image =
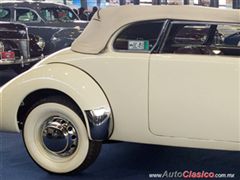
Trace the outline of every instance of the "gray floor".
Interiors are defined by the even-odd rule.
[[[197,171],[212,171],[215,173],[234,173],[236,177],[231,179],[240,179],[240,152],[208,150],[185,148],[179,148],[140,144],[128,143],[124,143],[107,144],[103,146],[100,156],[92,166],[83,172],[75,175],[68,176],[64,176],[60,179],[109,179],[107,180],[116,179],[149,179],[149,173],[163,173],[166,171],[171,172],[188,170]],[[37,166],[34,163],[28,155],[23,144],[21,134],[16,134],[0,133],[0,180],[5,179],[59,179],[60,176],[48,174]],[[2,85],[16,75],[11,71],[0,71],[0,85]]]

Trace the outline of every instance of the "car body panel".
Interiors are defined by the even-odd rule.
[[[78,66],[82,68],[96,80],[101,86],[110,102],[114,117],[114,130],[110,139],[115,140],[156,144],[180,146],[187,147],[201,147],[213,149],[218,149],[239,150],[239,145],[236,140],[239,136],[238,117],[233,118],[237,121],[227,125],[225,129],[216,129],[219,128],[215,123],[217,122],[208,123],[209,127],[216,127],[215,131],[215,135],[226,137],[224,136],[228,131],[228,139],[221,140],[223,139],[212,138],[212,131],[214,130],[204,127],[200,128],[197,123],[195,127],[190,116],[187,120],[180,117],[174,120],[180,120],[187,123],[190,122],[193,126],[186,130],[184,124],[182,127],[173,125],[173,121],[167,123],[166,118],[160,118],[164,115],[154,114],[158,121],[151,124],[146,120],[153,116],[148,116],[148,112],[151,112],[151,101],[148,105],[148,99],[147,97],[151,90],[149,90],[143,85],[148,83],[148,71],[150,60],[149,54],[118,52],[111,50],[111,45],[106,53],[98,55],[86,55],[69,51],[63,54],[68,57],[68,62],[75,66]],[[191,64],[196,63],[195,70],[199,68],[198,73],[208,66],[211,71],[213,66],[211,62],[206,65],[198,68],[199,63],[204,64],[203,62],[197,60],[194,55],[180,55],[182,59]],[[150,126],[157,128],[163,126],[166,128],[164,132],[168,132],[168,124],[172,125],[171,133],[176,135],[153,133]],[[168,54],[166,55],[161,55],[155,59],[157,60],[161,59],[164,63],[171,63],[170,58],[176,58],[176,56]],[[233,105],[235,105],[235,112],[237,112],[238,99],[233,99],[237,96],[235,86],[231,86],[235,92],[231,99],[234,101],[227,101],[230,103],[236,101]],[[59,57],[54,57],[39,63],[41,64],[45,64],[57,62]],[[233,63],[234,65],[234,73],[239,73],[235,70],[239,64],[235,56],[230,64],[230,68]],[[202,118],[202,122],[207,123],[206,114],[202,114],[198,113],[202,116],[197,117],[197,119]],[[153,87],[160,91],[162,86],[158,86],[158,83],[154,83]],[[201,138],[190,136],[191,135],[205,135],[205,138]],[[182,78],[182,69],[176,77]],[[212,63],[219,63],[212,57],[208,58],[214,62]],[[205,106],[205,101],[202,101],[197,104]],[[212,86],[212,79],[209,79],[205,84],[210,83]],[[236,78],[234,80],[227,83],[234,85]],[[156,99],[150,95],[149,101]],[[171,103],[166,99],[161,103]],[[155,112],[161,112],[161,108],[157,108]],[[223,62],[229,58],[222,57]],[[182,136],[178,132],[182,132],[186,136]],[[177,92],[175,96],[181,97]],[[154,107],[158,107],[160,106],[156,103]],[[60,61],[64,61],[63,55]],[[167,74],[164,74],[163,78],[166,78]],[[163,92],[169,91],[163,88]],[[194,115],[195,111],[191,114],[196,119]],[[175,124],[179,124],[181,122],[174,122]],[[188,113],[190,112],[185,110],[184,113]],[[167,65],[162,68],[166,69]],[[102,69],[101,73],[98,69]],[[227,107],[226,103],[223,107]],[[227,124],[219,124],[223,126]],[[193,108],[190,103],[189,106]],[[122,87],[128,87],[126,89]]]
[[[110,107],[108,102],[103,92],[99,86],[95,82],[95,81],[84,72],[77,68],[71,65],[63,64],[57,63],[59,64],[51,64],[47,66],[41,66],[33,68],[33,71],[24,73],[9,82],[1,88],[0,93],[2,97],[1,105],[2,115],[1,120],[1,125],[0,129],[4,131],[19,132],[19,129],[17,121],[17,113],[20,106],[24,98],[31,93],[41,89],[56,89],[61,92],[63,92],[73,99],[83,111],[95,109],[103,107],[109,109]],[[17,88],[17,97],[13,99],[11,92],[16,91]],[[79,77],[78,82],[72,78],[73,77]]]
[[[240,46],[240,33],[236,33],[231,35],[230,36],[225,38],[225,43],[230,45],[235,44],[238,46]]]
[[[114,129],[115,129],[112,135],[112,138],[119,138],[123,140],[130,136],[130,139],[136,137],[140,134],[138,133],[148,129],[147,128],[148,110],[148,74],[149,54],[138,54],[124,53],[113,52],[106,55],[104,54],[102,55],[92,56],[81,59],[81,55],[80,54],[78,60],[69,61],[70,63],[82,68],[96,80],[100,84],[107,96],[107,97],[111,103],[111,107],[113,111],[114,117],[118,120],[114,121]],[[136,127],[136,131],[132,130],[131,131],[127,130],[128,125],[130,127]]]
[[[166,136],[199,139],[207,139],[223,141],[236,142],[240,141],[240,128],[239,124],[240,120],[239,115],[240,110],[239,107],[239,62],[237,57],[223,57],[196,55],[153,54],[151,57],[150,67],[149,98],[149,126],[152,133],[159,136]]]
[[[199,147],[204,148],[217,149],[240,150],[239,143],[230,141],[219,141],[211,139],[198,139],[182,137],[159,136],[155,135],[149,130],[148,125],[148,121],[146,121],[146,115],[144,115],[144,111],[146,112],[147,104],[139,104],[140,102],[147,101],[141,99],[140,93],[136,93],[136,90],[132,83],[127,85],[124,85],[129,88],[126,90],[133,90],[136,95],[130,99],[127,97],[120,96],[115,95],[115,99],[107,94],[110,93],[106,91],[107,96],[109,100],[118,100],[120,104],[116,104],[118,106],[116,108],[114,104],[111,104],[111,109],[113,110],[114,120],[114,131],[110,139],[113,140],[119,140],[124,141],[167,145],[189,147]],[[59,90],[62,90],[69,93],[69,94],[79,105],[82,109],[82,105],[87,109],[93,107],[91,104],[88,108],[79,96],[79,92],[70,93],[70,90],[65,89],[68,82],[64,77],[66,85],[60,82],[59,87],[55,81],[51,81],[45,82],[50,77],[46,73],[45,68],[49,68],[51,66],[58,71],[57,76],[61,71],[65,72],[66,68],[63,64],[59,65],[65,68],[56,69],[57,64],[53,63],[54,59],[49,58],[49,61],[52,61],[49,65],[37,67],[34,67],[30,74],[26,72],[21,75],[13,82],[11,81],[1,88],[0,93],[0,97],[4,97],[1,102],[1,107],[2,115],[0,123],[1,123],[1,130],[6,130],[15,132],[19,131],[16,120],[16,115],[17,111],[12,111],[20,105],[21,99],[17,98],[11,99],[12,93],[10,93],[9,85],[13,88],[17,85],[16,81],[20,82],[23,80],[28,81],[30,89],[38,89],[43,83],[47,88],[53,86]],[[25,95],[18,94],[18,97],[24,97],[30,91],[25,89]],[[105,103],[97,104],[93,103],[95,107],[99,107]],[[124,114],[118,114],[116,110],[124,111]],[[45,78],[40,77],[39,74],[45,74]],[[32,81],[28,80],[28,75],[31,75]],[[142,109],[135,109],[142,105]],[[74,59],[70,58],[73,62],[76,57],[75,55]],[[82,55],[83,57],[87,58],[87,55]],[[126,107],[126,102],[128,103],[129,107]],[[112,57],[118,54],[112,54],[111,57]],[[33,84],[32,83],[33,80],[37,82]],[[133,99],[138,101],[131,102]],[[128,112],[131,114],[126,115],[126,112]],[[71,51],[67,52],[72,55]],[[115,76],[119,76],[115,72]],[[108,89],[104,85],[102,87]],[[74,94],[76,95],[76,99],[74,98]],[[134,110],[133,113],[129,110]],[[37,77],[33,75],[36,73]],[[38,82],[35,80],[39,78]],[[63,54],[67,55],[67,53],[63,53]],[[59,81],[62,78],[58,78]],[[139,111],[143,109],[143,112]],[[40,80],[42,83],[39,84]],[[104,101],[107,102],[106,98]],[[15,124],[15,129],[13,128]],[[55,59],[55,56],[52,57]],[[73,82],[76,84],[76,81]],[[86,100],[89,102],[89,99]],[[24,86],[20,86],[23,88]],[[97,79],[100,80],[101,78]]]

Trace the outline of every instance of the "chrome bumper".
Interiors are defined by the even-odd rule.
[[[85,111],[87,116],[88,121],[90,130],[90,135],[92,140],[101,141],[108,140],[108,139],[112,133],[113,129],[113,123],[112,116],[110,110],[109,110],[105,108],[100,108],[96,109],[90,110]]]

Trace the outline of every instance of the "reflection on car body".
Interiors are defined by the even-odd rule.
[[[85,169],[95,160],[100,150],[102,141],[114,140],[175,146],[216,149],[239,150],[240,138],[240,119],[239,114],[240,110],[239,87],[240,82],[239,73],[240,69],[239,55],[240,47],[235,43],[229,44],[226,39],[240,32],[239,10],[227,10],[186,6],[127,6],[103,9],[97,12],[84,31],[73,43],[71,48],[66,48],[36,64],[33,68],[14,79],[0,90],[0,131],[23,132],[23,138],[27,149],[33,160],[45,170],[56,173],[70,173]],[[15,99],[11,98],[17,88],[19,92]]]

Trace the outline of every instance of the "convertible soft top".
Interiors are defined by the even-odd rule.
[[[83,32],[73,43],[71,49],[77,52],[91,54],[98,54],[103,50],[112,34],[125,25],[135,22],[149,20],[168,19],[200,21],[219,22],[240,23],[240,10],[224,9],[212,8],[193,6],[173,6],[175,5],[167,6],[130,6],[111,7],[100,10],[96,13],[93,18]]]

